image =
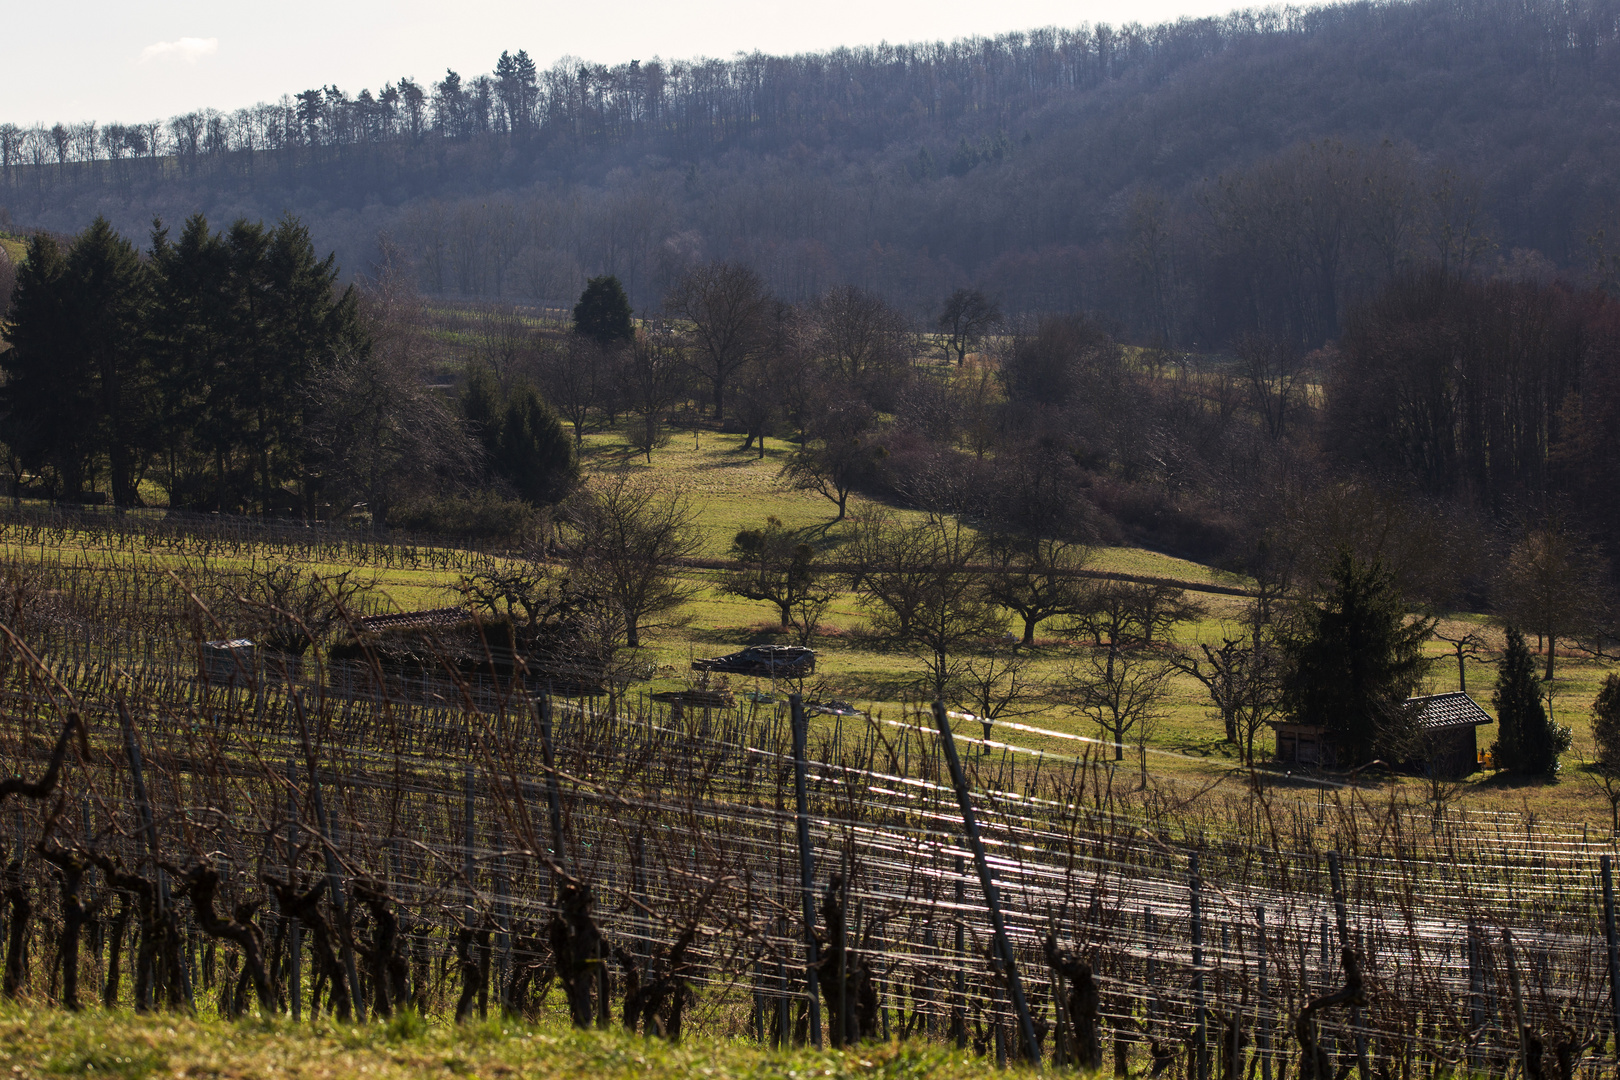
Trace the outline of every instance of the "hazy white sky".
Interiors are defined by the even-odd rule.
[[[489,71],[502,50],[526,49],[542,69],[566,54],[611,64],[633,59],[729,56],[737,51],[794,52],[880,42],[924,41],[1085,22],[1148,22],[1228,11],[1234,0],[1001,0],[989,3],[952,0],[801,0],[793,3],[738,0],[620,0],[610,3],[497,0],[428,3],[423,0],[282,0],[245,3],[240,0],[10,0],[6,17],[5,71],[0,78],[0,122],[125,121],[161,118],[202,106],[230,109],[316,86],[335,84],[350,93],[400,78],[435,79],[449,66],[467,77]]]

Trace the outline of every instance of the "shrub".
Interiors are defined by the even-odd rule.
[[[521,541],[533,535],[537,525],[537,512],[523,500],[504,498],[492,491],[478,491],[465,495],[449,495],[421,498],[395,508],[390,515],[392,526],[403,530],[448,536]]]

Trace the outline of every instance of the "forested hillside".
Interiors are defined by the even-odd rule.
[[[934,44],[847,49],[823,55],[597,64],[569,59],[541,72],[524,52],[503,53],[491,74],[400,81],[357,93],[329,85],[228,114],[206,109],[158,122],[0,126],[0,202],[16,225],[77,232],[99,212],[127,235],[201,211],[218,220],[298,215],[351,274],[379,262],[383,236],[415,267],[424,292],[503,299],[569,300],[591,274],[616,273],[639,309],[654,308],[683,269],[711,258],[751,263],[780,297],[804,301],[841,282],[865,286],[920,318],[957,285],[978,285],[1011,312],[1100,310],[1135,338],[1210,348],[1247,329],[1284,334],[1311,346],[1339,332],[1343,313],[1395,272],[1431,259],[1522,279],[1594,272],[1620,169],[1612,129],[1620,3],[1421,0],[1258,11],[1156,26],[1094,26]]]

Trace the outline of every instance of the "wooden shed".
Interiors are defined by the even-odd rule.
[[[1432,766],[1445,776],[1465,776],[1477,769],[1478,755],[1476,728],[1494,720],[1463,691],[1408,698],[1404,707],[1416,712],[1416,722],[1424,749],[1421,757],[1406,764],[1426,773]],[[1279,763],[1321,768],[1337,768],[1337,756],[1333,738],[1322,726],[1280,720],[1271,722],[1277,736],[1275,759]]]
[[[1426,773],[1432,769],[1440,775],[1454,777],[1472,774],[1478,767],[1477,727],[1495,722],[1468,694],[1461,691],[1409,698],[1406,707],[1417,712],[1417,721],[1425,747],[1424,759],[1411,763]]]

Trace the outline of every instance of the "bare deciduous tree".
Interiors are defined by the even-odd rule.
[[[874,436],[874,415],[870,407],[857,400],[845,399],[827,408],[811,427],[809,439],[783,465],[782,476],[795,488],[817,492],[834,504],[838,511],[834,521],[841,521],[846,516],[848,497],[855,486],[870,475],[882,451]]]
[[[1050,617],[1082,615],[1087,611],[1093,589],[1091,582],[1080,575],[1092,556],[1089,547],[1056,539],[1002,537],[989,544],[990,572],[986,580],[986,590],[993,601],[1019,616],[1023,623],[1022,646],[1033,646],[1038,623]]]
[[[820,570],[815,566],[816,554],[814,548],[772,515],[762,528],[739,531],[734,540],[731,553],[742,565],[726,576],[722,589],[729,594],[772,603],[778,609],[781,627],[785,629],[793,624],[796,610],[814,596],[821,596],[823,605],[835,594],[820,585]]]
[[[763,279],[750,267],[718,262],[693,268],[682,275],[664,301],[665,312],[691,325],[688,363],[710,386],[717,421],[723,420],[725,393],[733,377],[745,365],[757,361],[769,340],[771,300]]]
[[[964,648],[1003,633],[1006,624],[998,609],[985,595],[979,575],[971,566],[983,555],[978,537],[958,519],[936,515],[905,525],[884,514],[863,523],[851,550],[856,566],[851,579],[876,634],[917,655],[925,662],[927,691],[936,699],[949,698],[962,670]]]
[[[1605,592],[1603,558],[1596,548],[1557,519],[1540,528],[1529,530],[1512,548],[1498,578],[1501,613],[1510,624],[1533,630],[1543,641],[1546,653],[1544,680],[1554,678],[1557,641],[1589,633],[1602,619]]]
[[[547,399],[573,427],[576,445],[582,444],[584,437],[604,425],[603,408],[614,390],[615,358],[612,352],[583,337],[571,335],[562,342],[551,346],[541,353],[539,364],[540,386]]]
[[[1204,687],[1223,724],[1226,740],[1239,748],[1244,764],[1253,766],[1256,736],[1278,714],[1282,657],[1263,624],[1251,620],[1250,626],[1223,634],[1219,647],[1207,642],[1172,653],[1168,661],[1177,669],[1196,678]]]
[[[641,632],[651,618],[675,612],[694,596],[698,588],[681,577],[678,561],[696,554],[702,545],[696,529],[697,510],[685,496],[660,490],[644,481],[623,472],[590,484],[568,504],[563,522],[566,551],[577,583],[586,592],[599,598],[622,622],[627,647],[639,648]]]
[[[964,363],[966,355],[1001,321],[1002,315],[999,306],[979,290],[959,288],[946,299],[936,324],[945,335],[947,360],[953,352],[959,365]]]
[[[686,392],[685,369],[667,334],[643,331],[637,333],[625,357],[623,372],[623,398],[633,417],[629,432],[631,444],[644,453],[650,464],[652,450],[668,443],[667,427],[670,411]]]
[[[376,526],[387,526],[390,510],[402,500],[439,480],[464,478],[471,473],[478,459],[477,446],[460,421],[426,383],[424,339],[416,315],[415,301],[394,280],[369,293],[366,309],[371,348],[346,351],[332,360],[317,376],[310,390],[311,418],[305,434],[318,461],[326,494],[345,503],[364,501]]]
[[[1120,650],[1106,648],[1090,648],[1068,667],[1062,678],[1061,685],[1073,711],[1098,725],[1105,739],[1113,745],[1115,761],[1122,760],[1127,739],[1134,734],[1145,777],[1145,744],[1153,723],[1161,716],[1170,676],[1174,669],[1167,661],[1143,650]]]

